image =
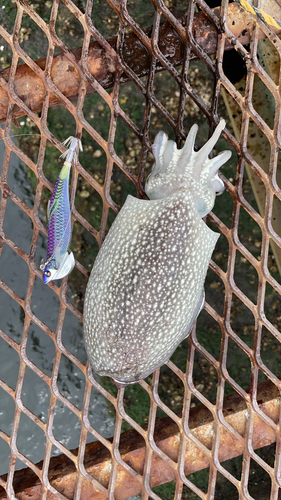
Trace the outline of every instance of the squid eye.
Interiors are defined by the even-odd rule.
[[[212,186],[214,190],[216,195],[221,195],[223,192],[225,188],[223,181],[217,177],[217,178],[214,179],[212,183]]]
[[[51,276],[51,272],[47,270],[46,270],[44,274],[46,275],[44,276],[50,277]]]

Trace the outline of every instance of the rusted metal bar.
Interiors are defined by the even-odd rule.
[[[35,62],[42,71],[42,77],[37,74],[26,64],[18,66],[14,81],[14,87],[17,94],[31,111],[40,111],[45,97],[47,85],[44,81],[44,71],[47,59],[41,59]],[[118,37],[108,39],[109,44],[114,51],[107,51],[97,42],[92,43],[89,48],[87,61],[89,72],[105,89],[113,86],[116,63],[114,56]],[[70,100],[77,98],[80,81],[79,73],[65,54],[54,56],[51,72],[51,77],[60,92]],[[150,55],[143,43],[134,33],[125,34],[123,50],[124,61],[134,72],[139,77],[148,75],[150,66]],[[159,47],[162,53],[173,66],[180,65],[183,60],[184,46],[183,42],[170,23],[165,22],[160,25],[159,36]],[[194,39],[205,53],[212,54],[216,53],[218,32],[215,27],[204,13],[195,13],[193,25]],[[249,43],[254,21],[254,17],[236,4],[229,4],[228,26],[234,36],[243,44]],[[10,67],[0,71],[0,122],[5,121],[7,116],[8,102],[8,95],[5,83],[9,81]],[[62,104],[60,97],[51,92],[49,105],[54,106]],[[15,105],[14,118],[26,115],[25,111]],[[71,51],[78,61],[81,56],[81,47]],[[226,40],[225,51],[233,48],[232,40]],[[121,83],[129,80],[128,76],[124,71],[120,79]],[[87,88],[87,93],[93,93],[95,90],[88,81]],[[152,27],[143,31],[146,36],[151,36]],[[186,17],[178,19],[180,23],[185,27]],[[163,71],[163,66],[158,63],[155,71]],[[264,34],[260,29],[258,38],[265,38]],[[192,52],[190,60],[194,60],[198,57]],[[213,9],[214,14],[219,14],[219,9]],[[10,37],[7,43],[12,43]],[[5,39],[5,34],[0,32]]]
[[[248,417],[248,411],[247,404],[236,392],[224,398],[223,414],[226,422],[241,436],[241,440],[236,439],[224,425],[220,424],[220,445],[219,458],[220,462],[236,457],[243,453],[244,441]],[[63,454],[50,460],[49,477],[50,484],[59,492],[64,494],[68,498],[73,498],[77,476],[77,472],[72,461]],[[105,487],[108,487],[112,465],[110,453],[99,441],[86,445],[84,464],[88,473]],[[123,461],[142,476],[144,470],[146,450],[143,439],[134,429],[121,434],[119,451]],[[177,462],[180,440],[179,428],[169,417],[156,421],[154,439],[159,449],[175,462]],[[206,448],[211,449],[214,437],[213,420],[207,408],[202,405],[190,409],[189,427],[194,437],[198,439]],[[257,400],[260,411],[277,424],[279,419],[280,407],[280,394],[278,389],[272,382],[268,381],[258,385]],[[29,468],[14,472],[14,487],[18,500],[36,500],[41,498],[41,484],[37,476]],[[139,480],[118,464],[115,498],[121,500],[141,492],[141,486]],[[171,481],[176,479],[174,469],[160,457],[153,453],[150,477],[152,487]],[[185,456],[185,474],[187,475],[210,466],[208,458],[193,442],[188,441]],[[266,446],[276,441],[276,436],[272,426],[268,425],[256,412],[254,418],[253,443],[254,449]],[[93,499],[102,500],[107,497],[89,481],[84,478],[80,500]],[[0,486],[0,500],[7,498],[5,490]],[[7,475],[0,477],[1,484],[5,483]],[[72,452],[77,457],[78,448]],[[38,469],[42,468],[42,463],[37,464]],[[48,498],[52,499],[53,495],[49,493]]]

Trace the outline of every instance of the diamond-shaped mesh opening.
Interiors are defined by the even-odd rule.
[[[188,74],[188,80],[194,91],[199,98],[203,101],[206,106],[210,107],[212,104],[213,93],[214,87],[214,78],[210,71],[208,70],[207,66],[200,61],[199,63],[191,63],[190,68]],[[192,103],[192,99],[187,97],[186,106],[186,113],[192,115],[192,107],[195,113],[196,109]]]
[[[279,270],[279,259],[278,246],[276,246],[275,242],[270,238],[269,237],[270,249],[269,247],[268,260],[267,266],[271,277],[278,283],[281,284],[281,278]]]
[[[110,438],[114,433],[114,427],[116,418],[116,414],[114,406],[110,402],[104,398],[98,390],[92,387],[91,392],[89,408],[88,416],[89,422],[91,426],[94,430],[98,432],[105,438]],[[89,432],[88,439],[92,441],[96,441],[98,439]]]
[[[162,111],[162,107],[159,105],[156,107],[155,105],[151,107],[151,116],[150,139],[152,143],[155,137],[155,136],[158,132],[162,130],[168,135],[169,139],[175,140],[175,136],[174,134],[173,127],[174,123],[170,114],[171,113],[168,114],[169,120],[168,122],[166,118],[161,111]]]
[[[198,363],[199,364],[195,364],[197,369],[194,373],[193,378],[196,391],[197,389],[206,399],[211,400],[216,398],[217,384],[218,382],[217,373],[214,367],[207,359],[202,356],[199,356]],[[196,401],[197,397],[192,400],[197,404]]]
[[[241,339],[244,342],[252,349],[254,345],[255,336],[254,338],[255,330],[255,319],[252,313],[248,307],[237,297],[233,295],[232,304],[230,322],[233,330]]]
[[[274,125],[275,111],[275,103],[274,98],[272,94],[268,88],[258,76],[259,75],[255,75],[254,79],[253,96],[253,104],[255,109],[266,124],[272,130]],[[262,97],[262,104],[258,104]],[[264,154],[267,152],[267,147],[266,150]]]
[[[250,464],[249,476],[248,489],[249,493],[254,499],[256,495],[263,495],[264,499],[270,499],[271,481],[270,477],[266,471],[257,463],[251,459]]]
[[[73,49],[77,48],[76,42],[78,38],[81,44],[83,42],[84,31],[81,24],[74,14],[73,11],[68,8],[61,2],[59,2],[57,14],[56,19],[56,25],[55,27],[57,35],[60,39],[69,49]]]
[[[11,201],[10,197],[7,201],[7,209],[9,213],[13,220],[20,220],[20,229],[14,225],[10,224],[6,217],[4,220],[4,224],[3,227],[6,234],[16,245],[27,254],[29,254],[31,241],[32,231],[32,222],[28,215],[17,205]]]
[[[14,23],[16,18],[17,12],[17,10],[14,5],[8,4],[10,5],[5,5],[5,7],[3,10],[1,18],[1,23],[6,30],[10,33],[12,33],[14,27]]]
[[[0,415],[1,421],[1,430],[10,437],[12,431],[13,417],[15,409],[15,404],[13,399],[12,398],[4,389],[0,388],[1,400],[2,410]],[[0,445],[4,448],[2,444]],[[1,439],[1,443],[3,442]]]
[[[75,119],[69,109],[63,106],[58,106],[56,107],[50,107],[48,110],[48,115],[47,119],[50,124],[49,131],[62,143],[66,138],[72,134],[75,129]],[[50,146],[50,152],[47,147],[45,152],[48,152],[48,156],[45,156],[44,161],[43,169],[45,176],[50,179],[54,184],[58,176],[60,170],[63,164],[63,161],[60,157],[60,153],[58,149],[48,142],[48,146]]]
[[[223,235],[225,234],[220,234],[220,236],[218,240],[214,251],[212,256],[212,260],[217,264],[222,271],[226,272],[228,263],[228,254],[229,250],[227,238]],[[213,231],[217,232],[218,227],[208,221],[208,225]]]
[[[278,498],[280,483],[279,473],[280,369],[280,272],[281,268],[279,198],[280,100],[279,85],[281,44],[272,27],[249,11],[247,3],[221,1],[221,9],[214,10],[210,2],[155,1],[55,2],[21,2],[16,5],[5,0],[1,6],[0,55],[0,153],[1,163],[0,192],[0,452],[1,474],[10,471],[9,478],[1,476],[1,488],[10,497],[35,494],[79,498],[86,496],[124,499],[141,493],[145,498],[182,499],[212,498]],[[165,365],[139,383],[118,390],[109,378],[92,373],[83,342],[83,308],[86,285],[98,251],[128,194],[144,199],[144,185],[154,162],[151,147],[157,133],[162,130],[182,148],[192,124],[197,122],[196,152],[203,146],[221,117],[226,119],[226,127],[211,155],[230,149],[233,155],[220,171],[227,187],[206,219],[206,224],[220,235],[207,274],[204,306],[189,337],[183,340]],[[71,173],[72,231],[71,247],[77,264],[68,278],[44,286],[40,266],[47,252],[47,203],[63,163],[61,143],[69,136],[81,136],[84,149]],[[266,13],[280,19],[280,4],[273,0]]]
[[[85,131],[83,131],[83,151],[79,153],[79,161],[82,166],[91,176],[91,182],[93,178],[95,186],[95,181],[102,185],[104,184],[104,180],[106,171],[107,160],[106,155],[103,149],[98,142],[95,141],[92,136]],[[80,189],[84,187],[84,182],[88,182],[87,179],[82,178],[80,179],[81,185]],[[93,194],[94,188],[91,184],[90,194]],[[84,198],[88,198],[85,195]]]
[[[4,245],[1,256],[0,269],[1,277],[5,282],[16,294],[22,298],[25,296],[28,279],[28,267],[26,262],[20,256],[16,251],[6,244]]]
[[[196,393],[200,399],[199,399],[193,394],[192,393],[190,407],[192,408],[199,407],[202,412],[204,416],[204,420],[208,423],[213,423],[213,417],[211,412],[204,404],[201,406],[202,395],[201,393],[204,389],[203,384],[194,382],[196,383],[195,387]],[[200,430],[201,432],[200,425],[194,432],[199,442],[200,440],[206,447],[207,448],[211,449],[212,444],[212,440],[211,436],[208,437],[206,441],[204,441],[203,431],[201,435]]]
[[[197,494],[196,493],[192,487],[193,486],[189,487],[184,484],[183,487],[182,494],[182,498],[189,499],[187,498],[191,498],[195,500],[199,499],[203,497],[204,493],[199,488],[199,492],[201,492],[200,496]],[[205,475],[205,471],[202,471],[202,481],[203,485],[206,484],[207,484],[208,478],[208,474]],[[191,480],[189,484],[193,485]]]
[[[228,472],[238,480],[242,479],[241,478],[241,474],[242,470],[243,460],[241,456],[228,460],[224,461],[222,464],[225,470]],[[223,483],[227,483],[223,480],[225,479],[220,473],[220,478]]]
[[[258,164],[267,174],[268,170],[268,167],[270,155],[270,144],[268,139],[261,129],[259,128],[253,120],[249,120],[248,140],[247,144],[247,148],[253,160],[258,163]],[[262,145],[262,148],[257,148],[256,144]],[[261,180],[260,186],[262,190],[263,184]]]
[[[17,435],[17,447],[20,453],[29,459],[34,463],[36,463],[43,459],[43,451],[45,447],[46,443],[46,438],[44,433],[42,429],[37,425],[28,417],[23,413],[21,413],[20,421],[18,430]]]
[[[111,115],[109,106],[105,101],[99,94],[95,93],[85,100],[85,106],[83,106],[83,114],[89,125],[92,126],[99,135],[97,136],[98,142],[104,140],[108,140],[108,136],[110,125],[110,119]]]
[[[279,237],[281,236],[280,218],[281,210],[281,203],[280,199],[276,196],[275,195],[273,200],[272,217],[272,227]]]
[[[166,365],[161,368],[159,383],[158,392],[162,402],[175,413],[181,415],[182,413],[182,408],[184,397],[184,386],[180,378]],[[181,353],[183,346],[183,342],[175,352],[171,360],[178,366],[181,364],[181,357],[183,358],[187,355]],[[184,353],[187,351],[184,349]]]
[[[149,413],[150,407],[150,400],[149,396],[145,390],[138,384],[135,390],[132,386],[127,386],[124,393],[124,407],[125,405],[127,415],[140,425],[148,422]]]
[[[275,464],[276,447],[276,443],[273,443],[269,445],[259,449],[255,452],[257,456],[261,458],[262,460],[266,462],[266,464],[273,469]]]
[[[27,367],[25,373],[22,391],[22,399],[23,403],[29,410],[40,418],[42,422],[46,423],[48,415],[48,411],[50,402],[50,392],[49,388],[46,383],[39,377],[33,371]],[[32,395],[29,394],[29,388],[31,385],[33,388]],[[28,422],[26,425],[28,426]]]
[[[252,217],[250,217],[249,213],[241,207],[239,221],[239,225],[238,229],[239,233],[239,238],[241,242],[254,257],[258,260],[260,260],[260,256],[262,241],[262,233],[259,225],[254,221]]]
[[[280,172],[281,168],[281,157],[280,153],[279,153],[276,160],[277,168],[276,175],[275,173],[276,177],[276,180],[279,187],[280,189],[281,181],[281,176]]]
[[[146,103],[145,97],[137,85],[133,84],[132,82],[128,82],[123,85],[120,93],[119,94],[119,103],[121,108],[126,115],[128,115],[137,127],[141,128],[143,120],[143,109]]]
[[[277,330],[280,330],[281,310],[281,302],[280,297],[276,290],[271,286],[267,283],[266,286],[266,298],[264,310],[267,318],[273,325]]]
[[[45,333],[42,329],[32,322],[30,324],[27,343],[26,348],[26,353],[29,360],[33,363],[48,376],[52,375],[53,364],[52,361],[54,357],[55,353],[55,346],[54,342],[50,336]]]
[[[217,313],[221,316],[223,315],[224,301],[225,290],[223,282],[211,268],[208,271],[206,279],[206,301],[215,309]]]
[[[280,56],[278,50],[277,51],[273,42],[268,39],[264,39],[259,44],[259,49],[260,57],[259,61],[262,67],[266,72],[269,77],[278,85],[279,81],[280,63]]]
[[[40,279],[36,277],[33,289],[31,304],[31,308],[35,315],[41,322],[55,332],[57,323],[59,310],[59,300],[55,292],[49,288],[46,292],[43,282]]]
[[[173,482],[169,482],[165,484],[152,488],[152,491],[161,498],[174,498],[176,485],[174,480]],[[153,498],[151,497],[150,497],[148,498]]]
[[[127,3],[126,7],[130,15],[138,24],[143,30],[151,26],[151,22],[153,18],[155,11],[153,6],[154,5],[149,2],[141,2],[136,4],[134,1],[130,0]]]
[[[261,355],[261,359],[268,369],[275,373],[277,368],[280,349],[280,341],[269,331],[264,327],[262,329],[261,346],[260,351]]]
[[[219,500],[223,500],[225,497],[225,495],[230,495],[230,497],[234,500],[238,500],[239,498],[239,493],[233,483],[227,479],[224,475],[219,472],[218,471],[216,482],[215,497]],[[222,464],[225,466],[225,463]]]
[[[202,310],[198,318],[196,332],[197,338],[199,342],[214,358],[218,360],[220,356],[221,348],[221,342],[222,336],[221,329],[218,323],[206,310]],[[183,361],[186,362],[186,355]],[[209,380],[213,382],[213,380]]]
[[[65,312],[64,321],[61,336],[63,347],[72,355],[79,360],[79,362],[85,365],[87,360],[85,349],[83,342],[83,334],[81,322],[79,320],[70,310],[66,309]],[[72,302],[76,305],[78,298],[72,295],[73,299]]]
[[[22,332],[24,321],[24,311],[22,307],[11,297],[7,293],[0,289],[0,297],[1,307],[6,311],[6,315],[2,314],[0,316],[0,327],[3,332],[11,337],[16,343],[20,344]]]
[[[234,276],[235,282],[240,289],[253,303],[257,303],[258,283],[258,275],[254,266],[238,251],[236,255],[235,269]]]
[[[249,387],[250,383],[251,371],[251,367],[249,358],[245,352],[230,338],[228,342],[228,346],[227,369],[230,376],[243,388]]]
[[[7,469],[8,470],[10,458],[10,448],[8,444],[2,439],[0,439],[0,451],[2,458],[3,456],[0,466],[0,471],[1,475],[6,473]]]
[[[110,188],[112,195],[113,201],[119,205],[123,205],[128,195],[136,196],[136,188],[134,184],[130,182],[126,174],[114,163],[113,168]],[[112,219],[109,219],[109,222],[113,223]],[[136,159],[134,156],[134,160]]]
[[[37,25],[28,14],[24,13],[22,18],[21,27],[19,33],[19,42],[21,47],[25,52],[31,59],[40,59],[46,57],[48,48],[48,40],[46,36],[42,30],[38,30]],[[42,17],[46,17],[47,12],[42,12],[47,10],[44,6],[40,13]]]
[[[104,4],[100,2],[95,2],[92,7],[90,14],[93,24],[98,31],[103,37],[108,38],[115,35],[118,29],[119,25],[119,18],[112,8],[110,4],[106,3]]]
[[[53,423],[53,434],[55,439],[66,448],[70,450],[74,448],[78,447],[81,429],[81,423],[77,415],[70,409],[61,401],[57,400],[55,409],[55,413]],[[73,433],[74,428],[77,432]]]
[[[196,486],[202,491],[206,494],[208,489],[209,475],[210,472],[208,468],[203,471],[199,471],[192,474],[188,475],[188,480]]]
[[[97,231],[99,231],[101,222],[102,212],[103,207],[102,200],[100,196],[94,188],[81,176],[79,176],[78,181],[76,198],[75,199],[75,207],[79,214]],[[98,173],[95,178],[98,179]],[[77,231],[79,234],[79,230],[77,227]],[[80,228],[80,233],[82,230]]]
[[[218,217],[220,218],[221,222],[227,226],[229,228],[230,228],[232,223],[233,201],[231,194],[227,191],[226,191],[220,196],[219,200],[221,201],[221,205],[219,206],[215,206],[214,209],[214,214]],[[217,233],[217,229],[214,228],[214,229]]]
[[[62,396],[68,400],[80,410],[82,409],[82,402],[80,397],[80,393],[85,391],[85,378],[82,373],[72,361],[63,354],[62,353],[60,364],[57,381],[57,386]]]
[[[37,183],[36,177],[31,169],[26,170],[26,166],[22,163],[14,153],[11,154],[9,169],[8,170],[8,184],[13,193],[30,208],[33,208],[34,204],[34,189]],[[33,135],[33,132],[26,132],[27,135],[22,136],[20,135],[15,137],[14,139],[20,142],[20,138],[23,137],[31,139],[38,142],[38,136]],[[30,184],[33,187],[30,190]]]
[[[161,104],[165,106],[165,107],[169,112],[173,118],[176,118],[177,116],[179,101],[180,94],[178,85],[174,78],[170,74],[166,73],[162,73],[162,72],[155,75],[154,84],[154,94]],[[171,88],[171,97],[168,97],[165,91],[167,87]]]

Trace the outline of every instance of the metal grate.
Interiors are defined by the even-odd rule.
[[[11,426],[0,430],[1,442],[10,458],[7,473],[0,478],[0,498],[122,499],[140,493],[144,499],[280,498],[280,339],[281,303],[280,268],[281,230],[278,218],[281,198],[280,183],[280,64],[281,44],[277,31],[236,4],[223,0],[220,8],[212,9],[202,0],[187,3],[157,0],[130,1],[73,1],[26,2],[4,2],[0,33],[10,66],[0,72],[0,119],[6,123],[0,131],[5,147],[1,178],[0,232],[1,350],[14,363],[13,382],[1,370],[2,414],[9,411]],[[200,146],[217,123],[221,115],[229,121],[218,148],[232,147],[234,157],[223,170],[226,191],[206,221],[222,233],[207,276],[205,308],[187,341],[180,345],[169,364],[138,385],[115,392],[109,381],[95,379],[79,348],[70,348],[68,333],[77,318],[77,343],[81,344],[83,292],[96,252],[128,191],[143,196],[144,179],[152,163],[151,144],[157,131],[163,129],[180,144],[194,120],[201,124]],[[80,132],[85,150],[72,177],[71,190],[73,225],[73,246],[77,266],[70,278],[49,286],[46,302],[37,304],[43,287],[38,247],[46,245],[45,207],[59,170],[58,151],[63,152],[62,139]],[[40,463],[22,450],[18,439],[24,420],[44,437]],[[104,415],[112,415],[112,431],[97,430],[93,422],[93,394],[102,395],[107,402]],[[32,376],[40,380],[48,397],[48,409],[45,416],[25,398],[33,392]],[[55,426],[58,407],[67,408],[71,435],[76,428],[79,438],[75,451],[64,438],[64,427]],[[48,368],[40,361],[40,342],[36,344],[35,329],[42,342],[51,342],[53,355]],[[81,373],[77,399],[65,390],[63,376],[75,376]],[[25,163],[23,180],[18,177],[13,189],[10,180],[15,157]],[[11,123],[27,132],[39,131],[40,141],[31,135],[14,143]],[[19,194],[18,187],[26,182],[26,174],[33,189],[33,204]],[[19,229],[23,219],[33,223],[30,244]],[[235,79],[229,68],[238,57],[242,74]],[[271,15],[280,15],[279,1],[266,2]],[[24,263],[25,286],[19,287],[18,271]],[[13,275],[6,273],[10,262],[16,262]],[[49,315],[57,326],[50,328]]]

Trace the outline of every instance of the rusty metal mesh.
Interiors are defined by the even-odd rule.
[[[66,45],[57,33],[59,1],[50,2],[50,19],[42,19],[32,4],[17,0],[13,30],[9,33],[3,25],[0,34],[12,52],[11,68],[1,72],[1,119],[6,121],[5,128],[0,130],[6,149],[1,177],[0,235],[1,251],[7,246],[28,265],[28,283],[23,299],[14,291],[13,285],[0,278],[1,289],[24,310],[24,324],[20,340],[16,342],[7,332],[0,330],[1,337],[19,357],[19,369],[15,389],[0,379],[0,386],[15,402],[11,435],[0,429],[0,437],[10,448],[9,471],[0,478],[1,498],[113,498],[121,499],[139,493],[145,498],[161,499],[161,491],[154,488],[167,482],[173,484],[173,498],[221,498],[218,487],[223,481],[230,485],[223,498],[279,498],[280,478],[279,375],[276,362],[280,356],[280,277],[276,268],[281,240],[273,215],[274,207],[281,199],[277,168],[280,145],[280,78],[274,81],[258,58],[258,39],[267,39],[281,55],[281,41],[261,19],[255,20],[237,5],[222,1],[221,9],[211,10],[203,0],[187,3],[183,17],[179,19],[172,2],[152,0],[145,28],[134,15],[134,4],[112,0],[99,4],[115,22],[117,38],[108,40],[97,30],[92,10],[98,6],[90,0],[86,3],[64,0],[63,4],[76,18],[84,34],[83,46],[80,51]],[[94,228],[74,204],[72,216],[100,245],[106,233],[110,210],[117,211],[112,185],[116,171],[122,171],[142,197],[147,161],[151,166],[151,146],[158,123],[176,137],[179,145],[186,135],[186,102],[196,106],[195,121],[198,116],[213,129],[221,115],[226,112],[221,99],[222,88],[228,101],[233,101],[240,111],[240,140],[234,137],[229,120],[223,135],[233,149],[235,171],[232,176],[224,176],[227,200],[231,200],[230,219],[216,215],[216,206],[228,204],[220,199],[206,222],[221,232],[222,250],[215,253],[210,265],[211,278],[206,285],[207,298],[201,326],[219,339],[215,353],[195,329],[185,343],[185,370],[170,360],[167,368],[156,371],[152,378],[139,384],[151,402],[146,425],[140,425],[123,406],[127,390],[119,389],[117,395],[94,377],[89,366],[81,362],[66,346],[62,337],[65,316],[69,311],[82,321],[82,313],[77,304],[69,299],[67,278],[49,286],[60,302],[56,332],[52,330],[36,316],[32,301],[35,279],[43,281],[35,255],[40,234],[47,235],[46,225],[41,222],[40,208],[44,201],[44,189],[52,190],[53,185],[45,175],[45,152],[47,140],[63,152],[61,142],[49,128],[48,118],[49,106],[63,105],[73,117],[77,134],[88,134],[107,158],[102,182],[84,168],[82,159],[72,177],[71,194],[73,201],[81,178],[102,200],[100,226]],[[49,417],[44,421],[24,404],[21,393],[28,368],[33,371],[50,389]],[[36,176],[34,206],[30,207],[9,188],[8,173],[12,151]],[[9,199],[33,222],[33,235],[28,254],[4,232],[4,221]],[[27,351],[31,322],[52,339],[55,347],[52,373],[50,377],[32,361]],[[17,434],[23,414],[40,428],[46,439],[41,462],[37,465],[17,448]],[[88,416],[93,386],[114,406],[115,422],[113,439],[106,438],[91,425]],[[81,423],[79,447],[70,451],[53,432],[55,409],[58,402],[67,407]],[[38,157],[35,161],[14,143],[11,136],[11,123],[25,114],[36,125],[41,136]],[[83,407],[79,408],[65,396],[58,381],[61,360],[63,356],[85,375]],[[19,43],[23,20],[27,15],[49,40],[45,62],[36,64]],[[83,109],[89,93],[95,92],[108,108],[108,133],[106,138],[95,129],[95,121],[84,118]],[[226,50],[234,47],[246,68],[243,89],[231,82],[224,72],[223,58]],[[257,76],[273,97],[275,113],[270,124],[259,113],[259,106],[252,103]],[[138,149],[138,169],[117,153],[116,136],[120,122],[126,124],[129,139]],[[142,121],[138,126],[120,97],[124,82],[130,82],[135,93],[143,96]],[[249,128],[252,122],[270,146],[266,171],[254,157],[259,144],[249,152]],[[160,388],[165,386],[167,370],[182,388],[180,407],[163,401]],[[158,72],[169,77],[160,81],[164,86],[175,85],[177,99],[173,114],[163,96],[155,91]],[[264,194],[263,207],[259,210],[250,192],[249,176],[245,174],[245,161]],[[198,383],[196,371],[207,366],[209,381],[215,391],[215,400],[210,401],[202,383]],[[236,37],[231,31],[227,20],[232,6],[232,21],[249,20],[250,28]],[[198,80],[206,78],[204,66],[213,81],[211,96],[200,94]],[[253,473],[266,476],[266,496],[259,496],[260,482],[256,490],[251,479]],[[90,274],[77,253],[76,272],[85,280]],[[236,456],[241,456],[241,470],[235,474],[229,465]],[[191,474],[203,469],[208,470],[204,485]],[[199,60],[196,79],[190,79],[190,63]],[[224,297],[220,307],[214,298],[218,288]],[[121,435],[124,420],[133,428]],[[17,458],[26,470],[15,471]],[[60,456],[51,458],[53,446],[59,450]],[[159,407],[166,418],[156,419]],[[275,442],[268,455],[261,452]],[[255,231],[260,237],[253,243]],[[60,49],[60,55],[55,55],[55,47]],[[27,82],[32,90],[26,94]],[[239,370],[231,371],[236,362]],[[163,489],[163,498],[169,498]]]

